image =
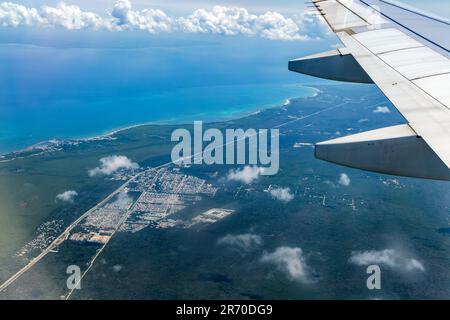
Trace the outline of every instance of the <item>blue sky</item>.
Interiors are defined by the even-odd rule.
[[[176,117],[186,114],[188,107],[191,114],[224,109],[226,105],[233,106],[233,111],[255,106],[272,104],[296,95],[285,84],[317,84],[325,81],[287,71],[287,60],[332,49],[340,42],[332,35],[319,17],[302,14],[305,7],[303,0],[296,1],[194,0],[131,0],[132,8],[128,7],[126,0],[114,9],[115,0],[66,0],[67,5],[58,7],[59,0],[12,0],[7,4],[0,0],[0,24],[16,25],[21,27],[0,27],[0,74],[8,76],[0,77],[0,151],[16,149],[39,141],[56,137],[74,137],[85,136],[136,123]],[[450,5],[441,0],[432,3],[432,7],[443,6],[436,12],[442,15],[449,10]],[[406,1],[417,4],[426,9],[426,1]],[[213,100],[221,100],[214,110],[210,107]],[[2,8],[11,14],[2,17]],[[213,5],[225,6],[214,11]],[[42,4],[52,7],[43,10]],[[150,8],[163,10],[141,11]],[[258,85],[264,85],[263,91]]]
[[[99,0],[95,1],[77,0],[62,2],[58,0],[16,0],[16,2],[0,2],[0,25],[4,27],[17,27],[40,28],[50,26],[73,30],[86,29],[115,31],[132,30],[143,30],[154,34],[175,33],[179,32],[190,33],[255,36],[272,40],[306,40],[324,38],[328,30],[322,20],[308,10],[305,2],[292,0],[278,1],[261,0],[257,1],[243,0],[211,0],[207,1],[197,0],[190,1],[172,0],[155,0],[151,1],[137,0]],[[420,9],[445,16],[450,16],[450,6],[446,0],[427,1],[423,0],[404,0],[405,4],[416,6]]]
[[[272,40],[306,40],[310,37],[317,38],[327,31],[322,20],[313,14],[309,14],[301,8],[291,11],[287,14],[275,9],[249,7],[228,3],[217,7],[212,4],[196,3],[180,5],[176,3],[160,5],[156,3],[149,4],[127,0],[117,0],[109,4],[96,2],[94,8],[90,5],[83,3],[46,2],[41,4],[35,3],[0,2],[0,25],[4,27],[18,27],[35,28],[56,27],[71,30],[105,30],[109,31],[142,30],[152,34],[185,33],[255,36]]]
[[[185,13],[198,8],[209,8],[215,5],[239,6],[259,12],[269,10],[275,10],[282,13],[293,13],[297,10],[301,10],[307,1],[297,0],[207,0],[188,0],[134,0],[133,5],[137,8],[148,8],[148,7],[164,9],[174,13]],[[434,13],[449,17],[450,19],[450,4],[448,0],[400,0],[403,2]],[[113,5],[114,0],[66,0],[67,3],[76,4],[87,10],[103,11]],[[17,0],[12,2],[14,2],[30,6],[39,6],[43,4],[52,5],[56,4],[60,0]]]

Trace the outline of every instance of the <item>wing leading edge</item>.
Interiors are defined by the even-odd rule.
[[[438,37],[432,37],[432,33],[440,28],[442,33],[450,34],[450,25],[447,21],[402,7],[399,3],[386,0],[312,0],[314,5],[345,46],[336,50],[290,61],[289,70],[328,79],[361,83],[375,83],[409,123],[401,126],[390,127],[316,144],[316,157],[331,162],[372,171],[404,176],[443,180],[450,180],[450,61],[448,55],[448,44]],[[420,22],[421,29],[414,29],[414,18]],[[408,26],[398,22],[408,21]],[[427,20],[430,26],[426,27]]]

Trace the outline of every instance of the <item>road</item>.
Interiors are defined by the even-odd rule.
[[[52,243],[37,256],[34,258],[26,265],[2,284],[0,286],[0,292],[3,292],[5,290],[21,276],[36,264],[55,248],[63,242],[69,237],[70,233],[80,222],[91,214],[100,207],[107,203],[111,199],[125,188],[130,183],[140,176],[144,172],[140,172],[128,180],[122,185],[110,194],[104,199],[86,212],[73,222],[64,230],[62,234],[57,237]]]
[[[89,263],[88,268],[84,271],[79,280],[76,284],[80,283],[81,281],[93,266],[97,258],[102,252],[112,238],[115,234],[120,228],[122,224],[126,221],[130,214],[133,210],[133,208],[139,200],[144,194],[144,192],[143,191],[137,200],[136,200],[132,206],[128,209],[126,214],[123,215],[116,226],[116,227],[110,237],[97,252],[94,256]],[[72,294],[77,286],[75,285],[64,298],[65,300],[69,300]],[[156,174],[154,180],[156,180]]]
[[[59,236],[44,250],[37,256],[31,260],[28,264],[7,280],[0,286],[0,292],[4,291],[7,288],[43,258],[50,252],[67,238],[72,230],[84,219],[97,209],[106,203],[112,198],[124,189],[127,185],[140,176],[144,172],[140,172],[131,178],[103,200],[82,215],[65,229],[65,231]],[[339,108],[351,103],[351,101],[347,101],[340,104],[324,109],[318,111],[283,123],[272,128],[273,129],[280,128],[287,125],[318,115],[322,113],[331,111],[337,108]],[[151,169],[156,170],[174,163],[178,163],[181,159],[166,163],[153,168]],[[94,257],[88,269],[83,275],[84,276],[105,246],[105,244]],[[185,157],[184,159],[192,158],[203,153],[199,152]],[[67,300],[72,293],[72,290],[66,298]],[[123,221],[118,224],[120,226]],[[367,97],[365,97],[360,100],[363,100]],[[226,144],[221,145],[225,146]]]

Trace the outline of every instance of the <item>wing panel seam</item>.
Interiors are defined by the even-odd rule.
[[[443,73],[439,73],[425,76],[419,77],[412,79],[410,80],[413,81],[414,81],[428,78],[438,76],[449,74],[450,74],[450,72],[441,72]]]
[[[449,53],[450,53],[450,50],[443,46],[431,40],[426,37],[415,31],[403,24],[390,17],[379,10],[373,9],[377,11],[377,12],[388,19],[392,21],[403,28],[425,40],[432,44]],[[365,4],[365,5],[370,6],[365,0],[359,0]]]
[[[408,47],[404,48],[396,49],[385,51],[382,52],[377,54],[378,55],[382,55],[390,53],[397,52],[405,50],[421,48],[427,48],[426,46],[422,45],[418,46]]]
[[[377,59],[379,59],[382,63],[388,67],[404,79],[409,82],[422,92],[435,101],[447,110],[450,110],[450,106],[448,107],[435,97],[430,94],[423,89],[411,80],[409,79],[393,67],[393,66],[386,62],[380,57],[362,43],[356,38],[349,35],[350,37],[367,50]]]

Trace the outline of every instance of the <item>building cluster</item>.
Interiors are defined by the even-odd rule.
[[[179,219],[172,218],[172,215],[181,211],[187,207],[201,201],[203,197],[214,197],[218,189],[204,180],[181,172],[179,168],[166,167],[158,169],[144,169],[130,177],[130,173],[121,172],[113,179],[131,179],[127,186],[122,190],[109,202],[94,211],[82,221],[77,231],[70,236],[70,240],[82,242],[103,244],[107,242],[116,230],[127,232],[136,232],[148,227],[158,228],[185,227],[200,222],[185,222]],[[209,219],[218,219],[219,215],[215,218],[211,216]]]
[[[35,253],[35,249],[39,252],[47,248],[50,243],[61,233],[64,224],[63,220],[52,220],[44,223],[36,229],[36,236],[16,253],[16,256],[20,257],[27,258]]]

